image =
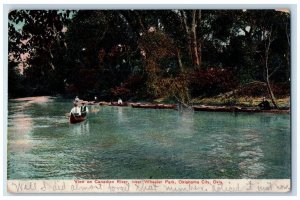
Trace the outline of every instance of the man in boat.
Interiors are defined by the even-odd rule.
[[[120,97],[118,100],[118,105],[124,104],[123,103],[121,98]]]
[[[79,106],[78,108],[78,105],[75,101],[74,106],[71,110],[70,115],[73,114],[75,116],[81,116],[81,110]]]
[[[84,116],[84,118],[89,111],[86,105],[85,106],[85,102],[82,102],[82,105],[80,110],[81,112],[81,116]]]
[[[75,102],[79,102],[80,100],[78,96],[75,97]]]
[[[264,96],[262,102],[258,104],[259,108],[261,109],[259,110],[270,110],[271,108],[270,104],[265,98]]]

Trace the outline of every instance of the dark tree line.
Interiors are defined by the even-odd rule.
[[[166,98],[188,104],[191,98],[217,95],[254,82],[259,82],[266,88],[271,99],[276,107],[275,95],[289,95],[290,61],[290,13],[271,10],[138,10],[81,10],[77,11],[63,10],[14,10],[9,13],[9,96],[14,97],[30,95],[53,95],[57,94],[72,95],[79,95],[85,98],[91,98],[96,95],[105,100],[111,100],[120,96],[126,100],[143,99]]]

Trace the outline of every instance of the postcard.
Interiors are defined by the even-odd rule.
[[[8,55],[7,172],[7,192],[12,194],[33,193],[227,193],[282,193],[291,191],[291,87],[291,12],[288,8],[251,9],[104,9],[13,9],[8,12]]]

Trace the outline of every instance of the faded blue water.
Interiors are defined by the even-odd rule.
[[[79,124],[69,124],[68,120],[65,115],[72,107],[71,100],[51,99],[43,102],[15,100],[8,103],[8,167],[8,179],[149,179],[166,179],[177,178],[182,179],[251,178],[290,178],[291,151],[290,142],[290,115],[284,114],[253,114],[243,113],[235,115],[231,113],[189,112],[181,112],[174,110],[152,110],[127,107],[89,106],[91,112],[86,121]]]

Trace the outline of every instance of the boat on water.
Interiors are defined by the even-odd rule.
[[[70,123],[72,124],[79,123],[86,120],[86,116],[81,116],[83,115],[79,116],[75,116],[74,114],[71,114],[69,118]]]
[[[177,107],[177,105],[171,104],[142,104],[138,103],[136,104],[135,104],[130,105],[134,108],[139,108],[154,109],[176,109]]]
[[[112,103],[108,102],[102,101],[98,103],[98,105],[103,106],[107,106],[108,104],[108,106]]]
[[[259,109],[255,108],[243,108],[239,107],[217,106],[193,106],[194,111],[200,111],[217,112],[237,112],[254,113],[280,113],[285,114],[283,113],[288,113],[291,111],[287,109],[283,110],[278,109],[264,110]]]
[[[128,103],[124,102],[125,103],[111,102],[111,103],[107,105],[112,106],[128,106]]]

